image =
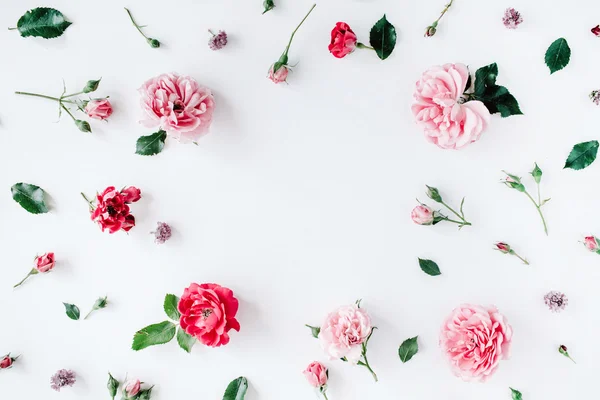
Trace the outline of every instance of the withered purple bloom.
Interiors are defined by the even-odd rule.
[[[73,386],[76,381],[76,377],[74,372],[70,370],[62,369],[54,374],[51,378],[51,388],[56,391],[60,391],[60,389],[66,386]]]

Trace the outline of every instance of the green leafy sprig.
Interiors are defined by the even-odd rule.
[[[453,214],[458,218],[458,220],[449,218],[443,214],[439,211],[434,211],[432,226],[440,222],[445,221],[457,224],[459,229],[461,229],[465,226],[471,226],[472,224],[466,220],[463,209],[464,205],[465,198],[462,199],[459,208],[459,212],[456,211],[446,203],[444,201],[437,188],[426,185],[427,189],[427,196],[431,199],[444,206]],[[420,204],[426,205],[422,203],[417,199]]]
[[[463,95],[466,101],[477,100],[483,102],[491,114],[500,113],[503,118],[513,115],[522,115],[518,102],[513,95],[509,92],[507,88],[496,84],[496,79],[498,75],[498,67],[496,63],[492,63],[477,70],[475,76],[474,88],[471,91],[471,78],[470,76]]]

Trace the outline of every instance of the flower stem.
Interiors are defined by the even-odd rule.
[[[325,391],[323,391],[322,394],[325,400],[328,400],[328,398]]]
[[[531,195],[526,191],[523,191],[532,202],[535,206],[542,220],[544,228],[546,235],[548,235],[548,232],[547,225],[539,204],[535,202],[535,201]]]
[[[467,222],[463,217],[463,216],[458,213],[448,205],[442,201],[440,203],[443,205],[450,211],[458,217],[464,222],[466,223]]]
[[[450,0],[450,1],[445,7],[438,18],[434,23],[435,24],[437,24],[449,9],[451,6],[454,0]]]
[[[61,102],[60,103],[61,107],[64,109],[73,120],[73,121],[77,122],[77,120],[66,106]]]
[[[8,30],[16,30],[19,28],[13,27],[9,27]]]
[[[450,222],[451,222],[464,226],[469,226],[473,225],[469,222],[465,221],[459,221],[451,219],[447,217],[444,217],[443,220]]]
[[[90,310],[84,318],[84,320],[88,318],[95,310],[96,309],[91,309],[93,310]]]
[[[358,41],[356,47],[361,49],[365,49],[376,50],[372,47],[371,47],[359,42]]]
[[[295,34],[305,21],[311,13],[316,6],[316,2],[315,4],[313,4],[309,11],[305,16],[300,23],[292,33],[288,44],[284,53],[285,54],[287,55],[288,52]]]
[[[16,288],[23,284],[29,277],[36,274],[38,272],[34,269],[32,269],[20,282],[13,286],[13,288]]]
[[[139,32],[144,38],[148,39],[148,37],[144,34],[139,26],[135,21],[129,9],[127,8],[125,8],[129,16],[131,21],[136,28]]]
[[[90,208],[90,210],[94,210],[94,206],[92,202],[87,198],[83,192],[80,192],[80,193],[85,200],[88,204]]]
[[[523,262],[524,264],[529,265],[529,262],[524,258],[520,256],[520,255],[513,251],[513,254]]]
[[[61,100],[67,98],[79,95],[85,93],[82,91],[80,92],[79,92],[68,95],[61,96]]]
[[[15,94],[24,95],[30,96],[43,98],[52,100],[56,101],[61,102],[61,99],[54,97],[49,96],[40,94],[25,92],[16,91]]]

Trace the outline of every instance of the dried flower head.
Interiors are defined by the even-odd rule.
[[[568,303],[568,299],[565,294],[555,291],[549,291],[544,297],[544,302],[549,308],[552,312],[560,312],[565,309]]]
[[[51,388],[57,391],[66,386],[73,386],[76,381],[76,377],[74,372],[70,370],[62,369],[54,374],[51,378]]]
[[[523,19],[520,13],[513,8],[507,8],[505,11],[503,18],[503,23],[506,28],[511,29],[516,29],[523,21]]]
[[[209,31],[212,36],[209,40],[208,44],[211,50],[219,50],[226,46],[228,42],[227,37],[227,35],[225,31],[220,31],[216,34],[214,34],[210,29]]]
[[[593,103],[597,104],[595,105],[600,105],[600,90],[595,90],[590,93],[590,96],[589,96]]]
[[[155,235],[155,243],[159,244],[163,244],[168,240],[171,238],[172,232],[171,227],[167,224],[163,222],[158,222],[156,231],[150,232]]]

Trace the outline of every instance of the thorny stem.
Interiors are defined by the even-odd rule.
[[[438,18],[434,23],[433,25],[437,25],[437,24],[449,9],[451,6],[454,0],[450,0],[450,1],[445,7]]]
[[[305,16],[300,23],[292,33],[288,44],[285,51],[284,50],[284,54],[287,54],[291,45],[293,39],[295,34],[308,17],[316,6],[316,2],[310,9],[308,13]]]
[[[526,191],[523,191],[532,202],[535,206],[542,220],[544,228],[546,235],[548,235],[548,231],[547,226],[545,219],[541,210],[541,206],[539,204],[535,202],[534,198]]]
[[[131,21],[136,28],[144,38],[148,39],[148,37],[144,34],[139,26],[135,21],[129,9],[127,8],[125,8],[129,16]]]

